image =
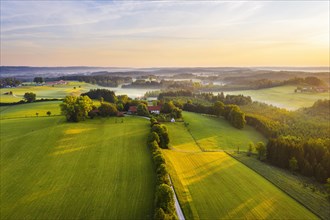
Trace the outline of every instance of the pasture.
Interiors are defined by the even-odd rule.
[[[285,108],[289,110],[295,110],[299,108],[312,106],[314,102],[320,99],[329,99],[329,92],[319,93],[301,93],[299,92],[295,93],[296,86],[281,86],[277,87],[269,88],[257,90],[249,90],[235,91],[225,92],[225,94],[229,94],[234,95],[242,94],[245,96],[251,96],[252,100],[262,102],[276,106],[281,108]]]
[[[151,157],[145,141],[150,128],[147,120],[133,117],[123,118],[125,122],[121,123],[122,118],[94,119],[78,123],[67,123],[63,117],[35,117],[33,118],[5,119],[0,121],[1,149],[0,171],[1,187],[0,199],[1,203],[1,219],[150,219],[153,210],[155,179]]]
[[[184,127],[183,123],[175,123],[167,124],[171,142],[171,150],[163,150],[167,165],[181,206],[185,215],[186,219],[302,219],[317,219],[317,216],[312,213],[264,178],[253,171],[224,152],[204,152],[201,150],[236,150],[235,146],[242,145],[241,151],[250,141],[257,142],[255,141],[266,140],[259,134],[251,128],[240,130],[231,127],[225,120],[201,115],[194,113],[183,112],[184,118],[189,124],[188,129]]]
[[[8,106],[1,106],[0,109],[0,118],[3,119],[13,118],[26,117],[36,117],[36,113],[39,113],[38,117],[47,116],[47,111],[51,111],[51,115],[60,115],[60,106],[61,101],[46,101],[48,102],[43,102],[29,103],[16,105]]]
[[[101,87],[99,86],[90,84],[82,82],[69,81],[68,84],[60,85],[54,85],[54,87],[46,85],[44,86],[22,86],[14,88],[4,88],[0,89],[0,102],[5,103],[12,102],[16,102],[24,99],[23,98],[23,97],[26,92],[32,92],[36,94],[37,99],[46,98],[63,98],[68,95],[79,95],[82,93],[87,92],[91,89],[95,89]],[[13,91],[13,95],[4,95],[4,93],[11,92],[9,91]]]
[[[249,157],[245,154],[235,154],[237,153],[231,155],[239,161],[255,171],[262,176],[284,191],[297,200],[304,204],[304,205],[324,219],[328,219],[330,215],[330,204],[327,200],[327,197],[324,189],[320,191],[316,189],[315,185],[321,185],[322,184],[316,183],[309,178],[298,175],[291,172],[262,162],[258,160],[253,156]],[[318,189],[323,188],[319,186]]]
[[[187,219],[318,219],[315,215],[276,187],[261,176],[229,156],[224,152],[180,152],[163,150],[167,162],[172,180],[184,213]]]
[[[266,139],[258,132],[253,128],[247,125],[246,125],[244,129],[236,129],[228,122],[225,119],[208,116],[204,116],[196,113],[184,112],[183,115],[185,122],[189,122],[188,128],[191,134],[194,138],[199,146],[205,151],[220,150],[235,150],[239,147],[240,151],[247,151],[249,142],[251,141],[255,143],[262,141],[266,144]],[[181,132],[178,129],[174,129],[173,133]]]

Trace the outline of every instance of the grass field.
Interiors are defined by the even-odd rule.
[[[309,107],[313,105],[313,103],[319,99],[329,99],[329,92],[321,93],[295,93],[296,86],[280,86],[271,88],[256,90],[250,90],[236,91],[226,92],[226,94],[233,94],[235,95],[242,94],[246,96],[250,96],[255,101],[265,102],[265,103],[274,105],[275,106],[288,109],[289,110],[295,110],[299,108],[305,107]]]
[[[1,203],[0,219],[149,219],[153,210],[155,179],[150,153],[146,147],[145,141],[150,128],[147,120],[133,117],[124,118],[124,123],[115,123],[122,120],[117,118],[87,120],[79,123],[66,123],[62,117],[40,117],[36,118],[4,119],[0,121],[1,149],[0,171],[1,187],[0,199]]]
[[[91,89],[101,88],[99,86],[81,82],[76,82],[72,81],[65,85],[55,85],[54,87],[50,86],[24,86],[13,88],[6,88],[0,89],[0,102],[5,103],[12,102],[16,102],[22,100],[25,93],[28,92],[32,92],[36,94],[37,98],[37,99],[46,98],[63,98],[68,95],[79,95],[82,93],[87,92]],[[13,91],[13,95],[4,95],[4,93],[9,92],[9,91]],[[76,89],[73,88],[76,87]]]
[[[184,112],[184,119],[189,122],[190,132],[180,123],[167,124],[171,140],[172,150],[163,150],[168,166],[173,183],[186,219],[318,219],[315,215],[265,179],[241,163],[234,159],[224,152],[204,152],[199,148],[206,149],[228,149],[232,149],[232,147],[226,147],[225,143],[237,145],[247,141],[246,146],[249,141],[257,135],[259,140],[264,139],[253,130],[244,131],[249,135],[240,132],[239,130],[228,130],[230,125],[224,120],[203,116],[193,113],[188,113]],[[217,133],[227,132],[225,134],[214,137]],[[206,138],[211,138],[211,141],[202,141]],[[196,137],[197,143],[194,140],[193,136]]]
[[[266,144],[266,139],[259,133],[253,128],[249,126],[245,126],[245,128],[240,130],[235,128],[231,125],[225,119],[221,118],[217,118],[209,116],[204,116],[196,113],[184,112],[183,115],[185,121],[189,123],[188,128],[198,144],[200,146],[205,150],[237,150],[237,147],[239,147],[241,151],[246,151],[248,147],[249,142],[251,141],[255,143],[262,141]],[[178,131],[172,132],[174,133],[180,132]]]
[[[46,116],[47,116],[47,111],[51,111],[51,115],[60,115],[60,106],[61,101],[49,101],[45,102],[41,102],[22,104],[11,106],[0,106],[0,118],[3,119],[11,118],[26,117],[36,117],[36,112],[40,113],[39,114],[39,117]]]
[[[116,95],[127,95],[132,98],[143,97],[146,92],[156,90],[154,89],[132,88],[110,87],[104,87],[87,83],[74,81],[70,81],[65,85],[55,85],[54,87],[50,86],[24,86],[13,88],[4,88],[0,89],[0,103],[6,103],[17,102],[23,99],[24,94],[27,92],[32,92],[36,94],[37,99],[46,98],[63,98],[68,95],[79,95],[82,93],[88,92],[91,89],[95,89],[99,88],[102,89],[106,89],[114,91]],[[14,95],[3,95],[9,92],[12,91]]]
[[[299,201],[312,210],[324,219],[329,219],[330,215],[330,204],[326,197],[326,192],[320,192],[325,190],[318,191],[315,187],[315,182],[311,183],[311,179],[298,175],[293,174],[289,171],[272,166],[268,164],[262,162],[258,160],[253,156],[249,157],[244,154],[236,154],[235,152],[232,156],[252,169],[258,173],[278,187],[282,189],[289,194],[294,198]]]

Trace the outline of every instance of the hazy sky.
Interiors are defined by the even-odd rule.
[[[60,66],[119,66],[138,67],[173,66],[329,66],[329,1],[247,1],[243,2],[235,1],[186,1],[182,2],[174,1],[156,1],[152,2],[120,1],[1,1],[1,65]]]

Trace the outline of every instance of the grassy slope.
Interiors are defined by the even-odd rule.
[[[106,119],[89,120],[79,123],[66,123],[62,117],[45,117],[41,118],[34,118],[1,120],[1,173],[1,219],[139,219],[149,219],[152,211],[154,191],[154,175],[152,162],[148,151],[145,146],[145,139],[149,130],[149,126],[145,119],[133,118],[125,118],[123,123],[115,123],[114,118]]]
[[[164,150],[164,152],[173,182],[181,205],[187,219],[228,219],[239,218],[258,219],[262,218],[308,219],[317,218],[317,217],[273,185],[256,173],[223,152],[204,152],[200,151],[194,140],[182,124],[177,123],[168,125],[173,150]],[[190,114],[184,113],[185,118],[189,115],[190,118],[196,116],[196,121],[190,121],[190,126],[201,126],[210,123],[210,118],[195,114]],[[193,135],[202,131],[197,129],[191,129]],[[173,137],[183,137],[184,141],[177,139],[173,139]],[[224,121],[217,121],[217,123],[224,123]]]
[[[47,111],[51,111],[52,115],[60,115],[60,109],[59,104],[60,106],[61,101],[50,101],[46,102],[42,102],[32,103],[22,104],[11,106],[1,106],[0,109],[0,118],[3,119],[9,118],[26,117],[36,117],[36,112],[40,113],[39,114],[39,117],[43,116],[47,116]]]
[[[330,215],[330,204],[327,200],[326,195],[318,191],[313,190],[314,187],[307,187],[310,185],[314,185],[315,183],[310,184],[311,180],[308,178],[293,174],[286,170],[281,169],[264,163],[260,161],[253,157],[249,157],[244,154],[233,154],[232,156],[249,167],[254,170],[268,180],[278,187],[282,189],[296,199],[312,210],[319,215],[324,219],[329,219]]]
[[[197,142],[203,149],[208,150],[237,150],[238,145],[241,150],[246,151],[248,147],[248,143],[251,141],[255,143],[261,141],[266,142],[265,138],[253,128],[247,125],[244,129],[237,129],[228,123],[225,119],[206,116],[194,113],[184,112],[183,116],[185,121],[189,123],[189,128],[193,136]]]
[[[290,110],[295,110],[302,107],[309,107],[313,105],[313,103],[319,99],[329,99],[329,95],[327,92],[323,93],[294,93],[295,86],[280,86],[271,88],[256,90],[248,90],[238,91],[226,92],[226,94],[242,94],[246,96],[250,96],[255,101],[265,102],[265,103],[274,105],[275,106],[289,109]]]
[[[36,94],[37,98],[37,99],[44,98],[62,98],[66,96],[67,95],[79,95],[82,93],[87,92],[91,89],[99,88],[100,86],[90,84],[81,82],[69,82],[68,84],[64,85],[55,85],[54,87],[50,86],[24,86],[13,88],[8,88],[0,89],[0,102],[16,102],[22,100],[25,93],[28,92],[32,92]],[[15,96],[7,95],[2,95],[5,93],[10,91],[12,91]],[[81,88],[78,87],[81,86]],[[73,88],[76,87],[76,89]]]

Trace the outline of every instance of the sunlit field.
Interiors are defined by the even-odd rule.
[[[183,210],[187,219],[281,219],[317,219],[316,216],[261,176],[256,173],[223,152],[211,152],[189,153],[164,150],[165,155],[170,169],[170,173]]]
[[[312,106],[314,102],[320,99],[329,99],[329,92],[319,93],[303,93],[299,92],[295,93],[294,90],[298,87],[294,86],[280,86],[271,88],[256,90],[252,90],[234,91],[224,93],[226,94],[231,94],[235,95],[242,94],[245,96],[251,96],[252,100],[262,102],[290,110],[295,110],[299,108]]]
[[[68,95],[79,95],[82,93],[87,92],[91,89],[99,88],[100,86],[90,84],[82,82],[77,82],[71,81],[67,83],[69,84],[59,85],[54,85],[54,87],[46,85],[42,86],[23,86],[12,88],[4,88],[0,89],[0,99],[2,103],[15,102],[19,101],[24,99],[24,94],[27,92],[32,92],[36,94],[37,99],[46,98],[46,99],[57,98],[63,98]],[[9,91],[13,91],[13,95],[4,95],[4,93],[11,92]]]
[[[76,96],[89,91],[91,89],[95,89],[99,88],[108,89],[114,91],[117,95],[121,95],[126,94],[132,98],[142,97],[148,91],[152,91],[156,89],[136,88],[121,88],[121,84],[119,87],[104,87],[88,83],[72,81],[69,81],[68,84],[62,85],[55,85],[54,87],[46,85],[42,86],[23,86],[11,88],[4,88],[0,89],[0,103],[6,103],[17,102],[24,99],[24,94],[27,92],[32,92],[36,94],[37,100],[42,98],[46,99],[57,98],[63,98],[68,95],[74,95]],[[5,95],[5,93],[11,92],[9,91],[13,91],[13,95]]]
[[[182,123],[167,124],[171,140],[171,150],[163,150],[170,172],[173,183],[186,219],[235,219],[239,218],[252,219],[318,219],[315,215],[258,174],[241,163],[234,159],[224,152],[204,152],[201,150],[212,149],[223,149],[232,150],[237,146],[250,141],[264,141],[263,137],[251,128],[241,131],[232,127],[225,121],[221,119],[208,117],[193,113],[188,113],[184,112],[184,118],[189,124],[190,134]]]
[[[132,117],[87,120],[79,123],[67,123],[63,117],[52,117],[10,119],[0,120],[1,136],[1,159],[0,163],[1,191],[0,199],[1,203],[1,219],[138,219],[151,219],[154,197],[155,179],[151,157],[145,142],[149,129],[148,120]]]
[[[229,124],[229,122],[222,118],[213,117],[209,116],[205,116],[196,113],[184,112],[183,115],[185,121],[189,123],[188,128],[192,136],[196,141],[197,143],[202,149],[207,151],[212,150],[238,150],[238,146],[241,151],[246,151],[248,147],[249,142],[253,142],[256,143],[260,141],[266,143],[266,139],[258,132],[253,128],[247,125],[242,129],[238,129]],[[173,133],[182,133],[178,130],[174,130]]]
[[[1,106],[0,109],[0,113],[1,119],[15,118],[30,117],[37,117],[36,113],[38,113],[38,117],[41,117],[48,116],[47,113],[49,110],[51,113],[51,115],[60,115],[60,106],[61,101],[51,101],[49,102],[43,102],[29,103],[10,106]]]

